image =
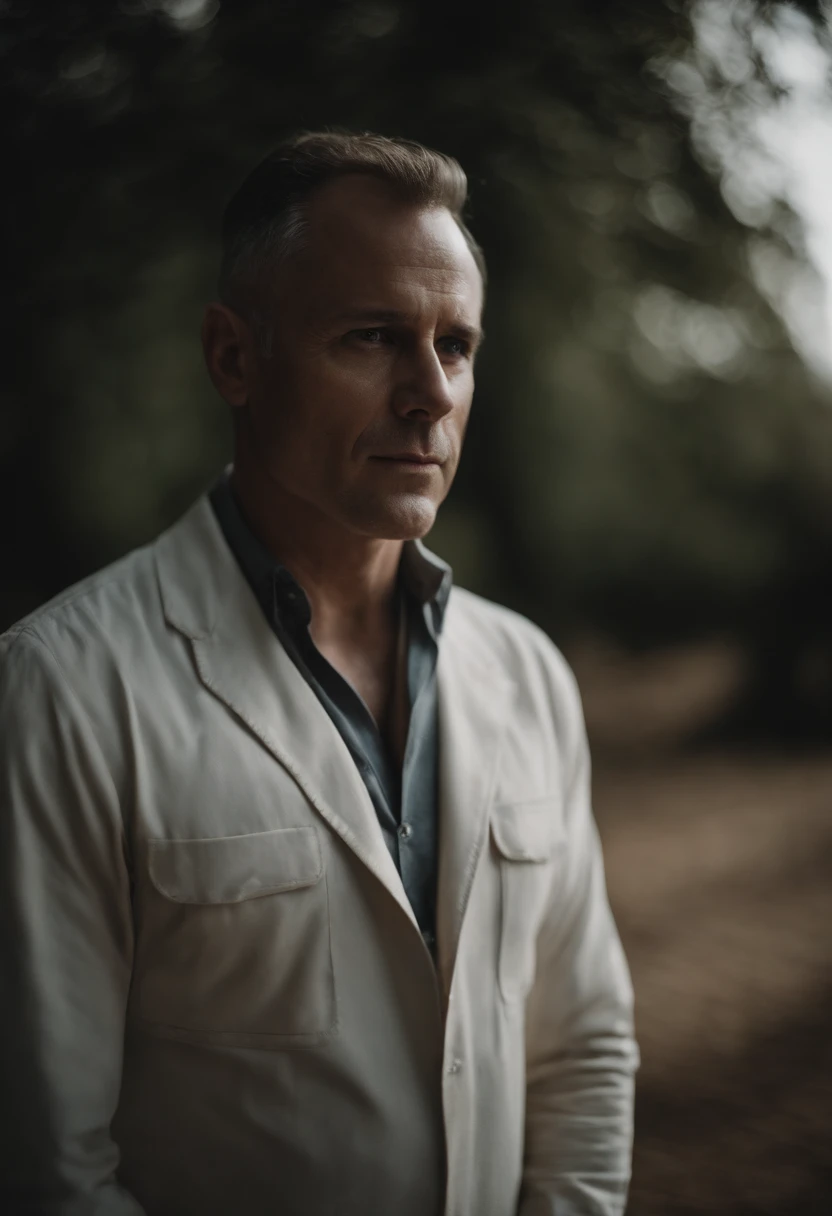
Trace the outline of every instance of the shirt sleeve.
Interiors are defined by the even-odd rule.
[[[590,801],[590,764],[580,701],[574,681],[564,664],[561,709],[568,758],[563,807],[566,846],[556,873],[549,909],[538,939],[535,981],[527,1005],[527,1083],[524,1170],[518,1216],[621,1216],[625,1209],[631,1169],[634,1087],[638,1056],[633,1027],[633,996],[628,969],[607,899],[601,848]]]
[[[132,925],[129,878],[118,797],[93,729],[49,649],[31,628],[0,640],[0,1062],[0,1103],[3,1133],[0,1139],[0,1210],[35,1216],[141,1216],[141,1207],[116,1182],[118,1151],[109,1133],[120,1089],[125,1011],[132,965]]]

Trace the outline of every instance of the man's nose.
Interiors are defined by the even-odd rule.
[[[397,413],[404,417],[420,416],[435,421],[449,413],[454,407],[455,401],[445,369],[435,349],[431,348],[413,353],[408,360],[394,393],[393,404]]]

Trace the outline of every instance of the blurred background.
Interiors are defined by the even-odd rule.
[[[413,137],[458,156],[471,179],[470,224],[487,250],[491,282],[475,406],[461,471],[429,543],[452,562],[458,582],[527,613],[563,647],[580,680],[595,759],[595,795],[614,907],[634,973],[642,1051],[631,1216],[707,1213],[802,1216],[832,1212],[832,1049],[829,1032],[832,950],[832,122],[830,10],[823,5],[736,0],[480,3],[389,0],[70,0],[59,7],[7,0],[0,7],[0,103],[6,185],[2,192],[7,298],[0,423],[0,509],[4,525],[0,629],[82,575],[156,535],[208,484],[230,455],[230,425],[202,367],[198,336],[202,304],[213,292],[220,210],[242,176],[287,131],[333,124]]]

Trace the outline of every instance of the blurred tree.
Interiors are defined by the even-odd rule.
[[[702,141],[678,81],[699,61],[695,5],[532,0],[522,11],[459,0],[408,5],[394,0],[268,4],[260,0],[79,0],[47,15],[32,2],[9,0],[0,19],[0,92],[6,129],[9,338],[0,444],[0,508],[8,519],[2,625],[82,573],[154,534],[203,486],[229,454],[228,426],[202,372],[197,337],[201,303],[212,290],[219,218],[224,200],[250,166],[286,131],[332,124],[411,136],[459,156],[472,181],[472,224],[486,247],[492,277],[476,403],[463,467],[432,539],[467,584],[526,611],[561,639],[589,624],[635,646],[731,629],[756,648],[754,706],[781,727],[801,702],[821,709],[829,685],[815,678],[830,635],[832,484],[830,392],[796,353],[780,313],[754,271],[753,250],[792,266],[804,260],[793,215],[785,202],[764,222],[750,224],[726,199],[722,168]],[[778,86],[749,42],[743,87],[773,98]],[[704,86],[718,99],[738,88],[709,65]],[[754,21],[771,25],[783,5],[751,5]],[[804,6],[819,30],[823,15]]]

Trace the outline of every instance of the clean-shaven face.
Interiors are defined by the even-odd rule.
[[[402,539],[425,536],[452,483],[459,460],[474,389],[474,357],[480,334],[483,282],[462,234],[448,210],[418,208],[398,201],[381,181],[353,174],[329,183],[310,201],[302,247],[266,284],[272,339],[268,355],[259,356],[244,423],[252,453],[284,491],[300,499],[352,532],[379,538]]]

